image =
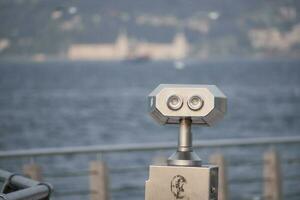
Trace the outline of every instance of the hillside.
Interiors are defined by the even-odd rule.
[[[169,42],[176,32],[184,32],[194,48],[190,56],[207,58],[218,56],[224,57],[233,56],[256,56],[260,57],[273,56],[283,56],[298,57],[300,50],[300,18],[299,14],[300,2],[296,0],[292,1],[248,0],[229,0],[225,1],[213,0],[206,1],[202,0],[154,0],[150,1],[130,0],[117,1],[91,0],[87,1],[73,0],[66,1],[56,0],[2,0],[0,4],[0,57],[11,56],[25,56],[37,54],[44,54],[56,57],[63,57],[71,44],[78,43],[104,43],[113,42],[120,31],[126,31],[128,36],[133,40],[144,40],[156,42]]]

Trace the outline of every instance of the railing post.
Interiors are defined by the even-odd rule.
[[[23,167],[23,174],[29,177],[34,180],[38,181],[42,181],[42,168],[38,165],[34,163],[29,163],[31,164],[25,164]]]
[[[90,198],[92,200],[109,200],[109,185],[108,170],[106,164],[102,161],[92,161],[90,164],[90,187],[91,191]]]
[[[281,178],[280,159],[278,153],[274,150],[270,150],[264,154],[264,168],[263,172],[264,178],[264,199],[267,200],[281,200],[282,198],[282,192],[281,183],[282,179]]]
[[[219,153],[216,153],[211,156],[210,157],[210,163],[218,166],[219,168],[219,176],[218,193],[218,199],[221,200],[228,200],[228,191],[227,180],[227,176],[226,163],[223,155]]]

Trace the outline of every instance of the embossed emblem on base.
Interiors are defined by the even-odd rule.
[[[186,178],[180,175],[175,175],[177,176],[174,176],[171,182],[171,191],[176,199],[182,199],[186,197],[185,188],[184,188],[187,183]]]

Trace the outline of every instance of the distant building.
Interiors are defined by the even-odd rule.
[[[279,30],[275,28],[261,29],[254,29],[249,32],[249,36],[251,43],[252,46],[256,49],[276,50],[279,51],[287,51],[291,50],[293,46],[298,45],[300,44],[300,24],[296,24],[290,31],[283,33]]]
[[[125,33],[120,33],[114,43],[94,44],[75,44],[71,45],[68,51],[68,58],[72,60],[122,60],[130,58],[148,57],[149,59],[158,60],[177,59],[181,59],[185,58],[188,54],[189,50],[189,45],[184,34],[182,33],[177,33],[171,43],[154,43],[142,41],[140,42],[130,43],[128,38]]]
[[[69,47],[68,54],[68,58],[72,60],[118,60],[125,59],[129,51],[129,47],[127,35],[123,33],[117,37],[115,43],[93,44],[74,44]]]
[[[184,34],[179,33],[181,34],[176,34],[172,42],[173,43],[159,43],[141,42],[134,45],[133,51],[137,57],[142,56],[147,56],[152,59],[154,60],[175,59],[182,59],[186,57],[188,53],[188,50],[189,46],[186,39],[184,35]]]

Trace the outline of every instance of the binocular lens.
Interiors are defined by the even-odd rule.
[[[167,106],[172,110],[177,110],[181,108],[183,103],[182,99],[178,96],[177,95],[173,95],[169,97],[167,101]]]
[[[190,97],[188,101],[188,105],[190,109],[195,110],[195,111],[201,109],[203,105],[204,102],[203,101],[201,97],[196,95],[191,97]]]

